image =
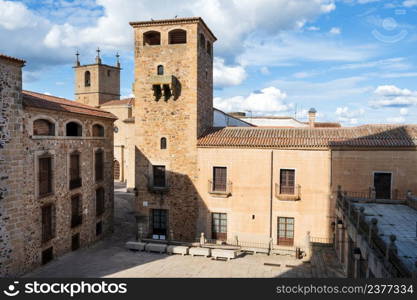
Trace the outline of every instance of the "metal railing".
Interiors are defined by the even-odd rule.
[[[227,181],[225,185],[221,186],[217,185],[214,184],[213,180],[208,180],[208,192],[211,194],[217,195],[230,196],[232,193],[232,183],[231,181]]]
[[[301,185],[298,184],[293,187],[286,187],[282,186],[281,187],[279,183],[275,183],[275,197],[280,200],[291,201],[301,200]]]

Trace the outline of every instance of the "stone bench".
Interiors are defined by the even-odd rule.
[[[143,251],[145,248],[146,243],[140,242],[128,241],[125,245],[127,249],[137,251]]]
[[[170,254],[179,254],[183,255],[183,256],[188,254],[188,251],[189,247],[177,245],[169,245],[167,248],[167,253]]]
[[[269,250],[267,248],[263,248],[247,247],[242,247],[241,250],[243,252],[252,252],[253,254],[262,253],[269,254]]]
[[[211,253],[210,248],[194,247],[193,247],[189,249],[189,254],[192,256],[201,256],[210,257]]]
[[[148,243],[145,247],[146,252],[152,252],[165,253],[167,249],[167,245],[166,244]]]
[[[211,252],[212,257],[214,257],[214,259],[221,258],[225,258],[228,260],[236,258],[237,254],[237,252],[236,250],[220,249],[212,249]]]

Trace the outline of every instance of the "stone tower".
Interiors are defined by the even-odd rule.
[[[177,19],[148,21],[130,23],[134,29],[135,43],[135,78],[134,89],[135,93],[136,167],[137,210],[140,235],[161,239],[192,240],[196,238],[196,227],[199,199],[195,186],[197,178],[197,138],[213,123],[213,44],[216,38],[201,18],[179,18]]]
[[[119,55],[116,55],[117,59],[116,66],[112,66],[103,64],[100,55],[100,50],[97,48],[97,56],[94,64],[81,65],[79,59],[79,55],[77,51],[76,65],[74,66],[75,74],[75,100],[81,103],[97,107],[108,101],[120,99],[120,70]]]

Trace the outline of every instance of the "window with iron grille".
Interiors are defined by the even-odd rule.
[[[294,218],[286,217],[278,217],[278,225],[277,244],[280,245],[285,245],[292,246],[294,241]]]
[[[225,213],[212,213],[212,238],[215,239],[226,241],[227,239],[227,214]]]
[[[160,236],[160,235],[165,236],[167,235],[167,227],[168,211],[163,209],[152,209],[152,234]]]
[[[55,215],[55,210],[53,205],[51,204],[47,204],[49,205],[46,205],[41,208],[42,218],[42,242],[46,242],[50,240],[54,237],[55,233],[55,219],[54,221]]]
[[[70,189],[79,188],[82,184],[82,182],[80,174],[80,154],[77,152],[75,152],[70,155]]]
[[[156,187],[165,187],[166,185],[166,177],[165,166],[153,166],[153,186]]]
[[[295,170],[291,169],[281,169],[280,172],[280,194],[287,194],[291,195],[295,193]]]
[[[227,190],[227,168],[225,167],[213,167],[213,191],[217,191],[224,192]]]
[[[100,149],[95,152],[95,181],[102,181],[104,177],[104,154],[103,150]]]
[[[75,227],[81,224],[82,224],[82,206],[81,197],[80,195],[76,195],[71,197],[71,228]]]
[[[47,156],[49,157],[40,157],[38,163],[39,161],[39,174],[38,178],[39,192],[39,196],[42,197],[52,194],[52,179],[53,181],[52,174],[52,157]]]
[[[102,188],[100,188],[96,190],[96,216],[99,216],[103,214],[105,209],[105,196],[104,189]]]

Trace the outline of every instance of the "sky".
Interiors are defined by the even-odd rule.
[[[121,97],[132,97],[133,67],[133,32],[128,22],[164,18],[201,16],[219,39],[214,45],[214,106],[226,112],[241,111],[250,115],[293,116],[302,121],[306,120],[308,108],[313,107],[318,111],[318,121],[340,122],[345,126],[355,126],[372,123],[417,123],[417,0],[177,0],[21,0],[12,1],[0,0],[0,53],[25,59],[27,63],[23,75],[23,89],[74,99],[74,75],[72,67],[75,60],[75,51],[79,51],[82,64],[93,63],[97,47],[101,49],[103,63],[114,65],[117,51],[121,56],[122,71],[121,78]]]

